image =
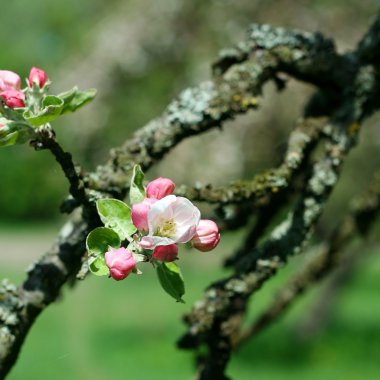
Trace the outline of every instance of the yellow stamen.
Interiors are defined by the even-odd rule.
[[[157,228],[155,231],[154,235],[163,237],[167,237],[169,238],[175,235],[176,231],[176,224],[173,218],[172,218],[165,220],[166,219],[161,219]]]

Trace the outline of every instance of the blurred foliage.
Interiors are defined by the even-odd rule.
[[[318,30],[337,39],[340,51],[354,45],[365,30],[378,5],[378,1],[272,0],[209,0],[158,0],[153,3],[147,0],[91,0],[56,2],[19,0],[3,3],[2,8],[3,19],[0,28],[0,68],[17,71],[24,78],[32,65],[45,69],[53,81],[55,90],[63,91],[77,84],[82,88],[96,87],[100,93],[94,104],[74,115],[65,117],[58,127],[58,136],[65,148],[73,152],[75,160],[89,170],[105,161],[110,147],[119,145],[137,129],[159,114],[165,106],[181,89],[207,79],[210,74],[210,64],[216,57],[219,50],[239,41],[251,22],[267,23],[313,31]],[[228,123],[223,133],[212,131],[206,136],[196,137],[181,144],[150,175],[171,176],[176,182],[193,183],[197,180],[204,182],[224,183],[240,177],[249,177],[258,171],[278,163],[285,148],[287,134],[301,114],[303,105],[313,88],[291,82],[285,96],[276,93],[273,84],[265,88],[261,109],[239,118],[233,123]],[[46,152],[36,152],[25,146],[2,149],[0,153],[1,178],[0,221],[51,220],[59,216],[58,206],[67,193],[67,185],[62,174]],[[373,167],[378,166],[380,159],[375,153],[380,145],[380,135],[374,127],[378,121],[377,117],[368,123],[355,156],[346,167],[340,187],[332,201],[322,226],[331,227],[330,217],[346,207],[349,199],[366,182]]]

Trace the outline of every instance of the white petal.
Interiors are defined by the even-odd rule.
[[[154,203],[148,213],[148,221],[149,235],[152,235],[159,225],[160,221],[163,219],[169,219],[173,217],[172,205],[176,200],[177,197],[173,195],[168,195]]]
[[[191,240],[194,236],[196,232],[196,225],[192,225],[192,226],[180,229],[178,229],[176,234],[175,241],[178,243],[185,243]]]
[[[200,218],[200,213],[199,209],[192,204],[187,198],[178,197],[173,207],[174,211],[173,216],[177,226],[175,238],[176,242],[184,243],[192,239],[196,231],[196,226],[198,225]]]

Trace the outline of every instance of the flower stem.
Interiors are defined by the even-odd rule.
[[[69,152],[65,152],[57,140],[54,132],[47,123],[38,130],[37,139],[31,142],[31,145],[37,150],[47,149],[52,153],[70,184],[69,191],[71,195],[77,203],[84,206],[88,206],[90,202],[87,197],[83,180],[83,176],[77,165],[75,165],[72,159],[72,155]]]

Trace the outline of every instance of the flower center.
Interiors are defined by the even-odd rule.
[[[172,218],[164,220],[165,219],[160,220],[160,222],[154,234],[157,236],[166,237],[170,238],[171,237],[175,235],[176,231],[176,224],[173,217]]]

